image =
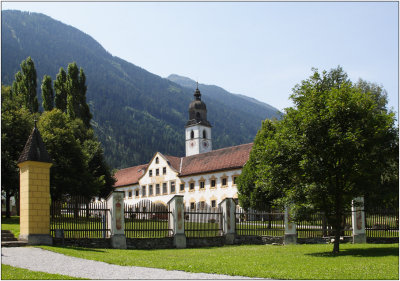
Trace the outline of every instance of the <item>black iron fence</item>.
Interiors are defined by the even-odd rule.
[[[284,223],[284,213],[279,210],[271,210],[270,212],[253,210],[253,209],[246,210],[236,205],[235,214],[235,226],[237,235],[246,235],[269,236],[283,236],[285,228]]]
[[[185,233],[186,237],[194,238],[209,237],[222,236],[222,210],[218,207],[214,208],[208,205],[203,203],[199,203],[199,204],[185,208],[184,217],[185,221],[184,223]]]
[[[377,237],[382,238],[399,237],[399,209],[383,209],[375,208],[373,209],[365,208],[365,219],[366,237]]]
[[[127,238],[159,238],[172,236],[172,229],[169,222],[170,213],[171,213],[168,206],[160,203],[159,204],[151,202],[150,200],[144,200],[135,204],[129,205],[125,205],[124,209],[125,223],[125,234]]]
[[[81,197],[70,197],[62,200],[52,201],[50,211],[50,229],[52,237],[77,238],[105,238],[109,236],[110,230],[108,223],[109,210],[105,201],[91,201]]]

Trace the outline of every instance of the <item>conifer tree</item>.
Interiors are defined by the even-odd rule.
[[[61,67],[58,74],[57,74],[55,82],[54,80],[55,100],[55,107],[59,109],[63,112],[66,112],[67,106],[67,89],[66,87],[67,75],[64,69]]]
[[[52,81],[50,76],[48,75],[44,75],[44,76],[41,87],[42,95],[42,100],[43,100],[42,104],[45,111],[51,111],[54,107],[54,95],[52,85]]]
[[[79,109],[80,95],[79,72],[77,65],[75,62],[68,64],[66,85],[67,91],[67,115],[72,119],[79,117]]]

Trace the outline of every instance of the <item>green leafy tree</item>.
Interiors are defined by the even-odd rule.
[[[319,211],[325,213],[328,223],[333,226],[335,235],[334,253],[339,252],[339,239],[343,223],[343,216],[350,211],[353,198],[379,192],[384,182],[383,178],[395,170],[392,165],[399,167],[395,160],[398,152],[398,131],[394,125],[395,119],[394,114],[383,107],[379,102],[380,98],[369,90],[363,90],[349,80],[343,69],[339,67],[328,72],[324,71],[320,74],[315,68],[312,76],[294,87],[292,97],[295,107],[286,109],[286,114],[276,127],[276,132],[267,136],[260,148],[256,143],[254,149],[259,149],[261,161],[256,166],[254,185],[265,193],[265,200],[281,205],[293,203],[293,216],[298,221],[306,213]],[[393,194],[398,194],[398,182],[397,188],[389,191]],[[239,190],[242,188],[239,179]],[[275,196],[277,191],[280,196]]]
[[[75,62],[68,65],[67,72],[66,89],[67,87],[67,113],[70,118],[73,119],[77,118],[79,115],[80,91],[79,76],[79,72],[77,64]]]
[[[1,108],[2,112],[1,117],[1,172],[2,174],[1,187],[6,199],[6,216],[10,217],[10,197],[15,196],[18,205],[19,199],[19,169],[17,165],[17,162],[32,129],[34,117],[27,108],[21,107],[22,99],[17,99],[21,96],[13,96],[10,87],[2,85],[1,94]]]
[[[80,92],[79,99],[80,97],[79,108],[79,114],[78,116],[83,122],[87,128],[90,128],[90,120],[92,119],[92,115],[90,111],[89,107],[86,101],[86,93],[87,89],[86,82],[86,77],[82,68],[80,68],[79,79],[79,88]]]
[[[52,198],[60,198],[64,195],[80,195],[89,196],[93,194],[92,185],[89,184],[91,176],[85,163],[85,156],[81,148],[79,141],[75,138],[74,133],[75,120],[71,120],[57,108],[53,110],[44,112],[41,116],[38,123],[38,128],[40,132],[47,150],[53,161],[50,174],[50,187]]]
[[[54,105],[54,94],[52,86],[52,81],[50,76],[48,75],[44,75],[41,87],[42,95],[42,100],[43,100],[42,104],[45,111],[50,111],[53,109]]]
[[[32,113],[38,112],[39,105],[37,97],[37,76],[35,66],[33,61],[30,56],[26,60],[22,61],[21,65],[21,70],[15,76],[15,80],[13,83],[12,90],[15,95],[22,95],[24,102],[24,104],[30,111]]]
[[[67,79],[67,75],[64,69],[61,67],[58,74],[57,74],[55,82],[54,80],[55,100],[55,107],[59,109],[63,112],[66,112],[67,106],[67,87],[66,83]]]

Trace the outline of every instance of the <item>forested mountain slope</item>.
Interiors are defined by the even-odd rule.
[[[153,74],[120,58],[113,56],[91,37],[75,28],[62,23],[42,14],[13,11],[2,11],[2,84],[11,85],[14,79],[14,75],[20,68],[21,61],[31,56],[35,63],[38,80],[38,95],[41,103],[40,85],[44,74],[50,75],[54,81],[60,67],[66,68],[69,63],[74,61],[85,70],[87,87],[87,98],[93,117],[93,126],[98,137],[104,147],[106,159],[111,167],[121,168],[148,162],[157,150],[168,155],[184,156],[184,127],[188,117],[188,106],[193,98],[193,90]],[[256,105],[238,108],[234,104],[235,99],[242,99],[236,103],[243,103],[244,98],[226,92],[222,95],[207,93],[209,86],[201,85],[199,87],[208,110],[208,118],[213,126],[213,145],[214,149],[251,142],[261,125],[261,120],[279,115],[274,108],[265,110]]]

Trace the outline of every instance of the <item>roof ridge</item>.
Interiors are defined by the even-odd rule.
[[[254,143],[253,142],[249,143],[243,144],[232,146],[227,147],[218,149],[203,153],[195,154],[196,155],[186,156],[182,158],[196,157],[194,156],[204,155],[219,151],[223,150],[237,147],[247,145],[251,145]]]

